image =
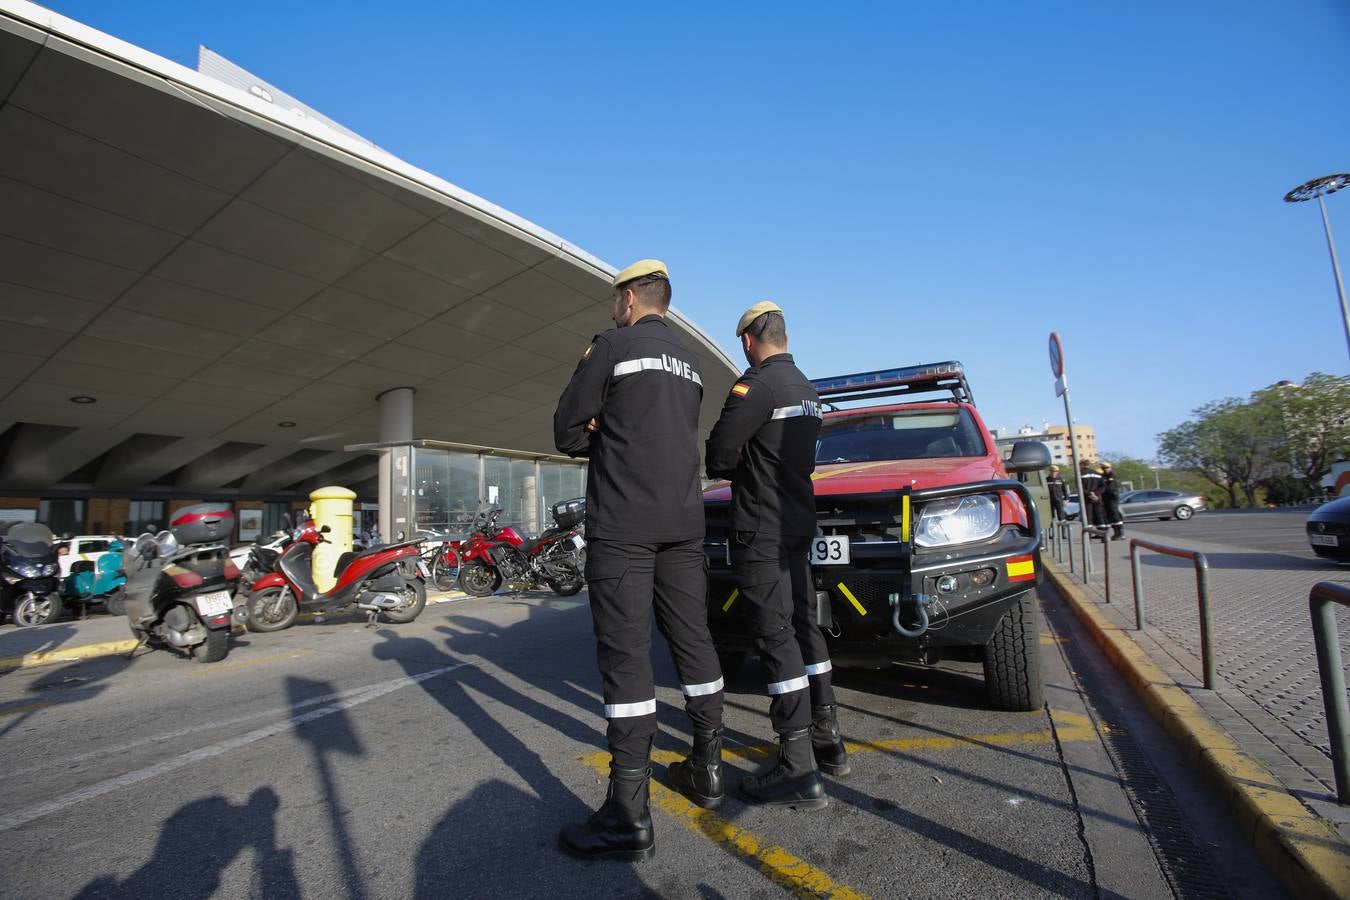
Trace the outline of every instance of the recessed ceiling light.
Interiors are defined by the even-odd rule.
[[[69,398],[70,402],[78,404],[92,404],[97,402],[96,398],[85,395],[77,395]]]
[[[278,427],[287,428],[295,427],[297,422],[286,420],[288,421],[282,421],[278,423]]]

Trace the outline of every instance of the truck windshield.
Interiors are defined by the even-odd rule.
[[[919,410],[858,416],[823,425],[817,442],[816,463],[821,464],[883,460],[984,456],[987,450],[979,428],[967,410],[958,408],[951,410]]]

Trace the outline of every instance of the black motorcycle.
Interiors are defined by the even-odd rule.
[[[224,539],[233,531],[233,515],[228,505],[202,504],[178,511],[171,523],[171,531],[138,537],[127,558],[126,612],[131,632],[143,645],[153,640],[206,664],[226,657],[233,621],[247,614],[243,606],[236,607],[233,597],[241,574],[230,558]]]
[[[26,522],[12,524],[0,540],[0,608],[0,612],[11,615],[17,627],[26,627],[46,624],[61,618],[63,606],[59,593],[58,562],[52,532],[44,525]]]

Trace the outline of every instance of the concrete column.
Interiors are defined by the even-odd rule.
[[[395,542],[399,530],[411,534],[408,524],[412,521],[414,498],[410,495],[395,497],[392,487],[394,474],[389,450],[380,451],[378,511],[380,538],[386,542]],[[383,443],[412,441],[414,433],[414,387],[399,387],[386,390],[377,396],[380,408],[380,427],[378,440]],[[410,485],[410,479],[401,479],[401,484]],[[404,520],[397,528],[393,526],[398,519]]]

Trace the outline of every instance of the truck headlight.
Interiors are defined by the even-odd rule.
[[[928,548],[967,543],[988,539],[996,533],[1000,525],[1000,503],[995,495],[977,494],[931,502],[925,505],[916,525],[914,541],[917,546]]]

